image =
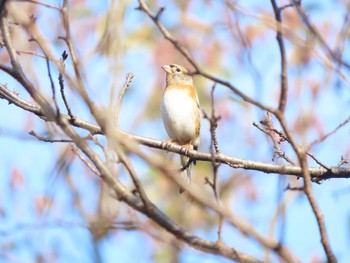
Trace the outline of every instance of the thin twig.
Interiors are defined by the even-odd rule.
[[[280,10],[283,10],[294,6],[294,4],[292,3],[288,4],[286,4],[280,7]],[[297,3],[298,4],[300,5],[301,4],[301,0],[298,0]]]
[[[337,165],[337,167],[339,167],[345,164],[348,164],[350,162],[342,156],[341,155],[341,159]]]
[[[330,170],[330,168],[317,159],[314,155],[314,154],[308,151],[308,152],[305,153],[310,156],[316,163],[328,170]]]
[[[343,24],[336,39],[337,39],[335,44],[336,54],[340,57],[342,56],[344,51],[346,42],[349,34],[350,26],[350,14],[347,12],[345,15]]]
[[[279,131],[275,128],[274,128],[272,120],[271,115],[270,113],[267,113],[267,117],[259,122],[263,125],[264,125],[264,128],[260,127],[257,123],[253,122],[253,126],[257,128],[268,136],[269,136],[271,140],[273,143],[274,151],[272,159],[273,163],[275,160],[276,156],[282,158],[292,165],[295,166],[295,162],[290,159],[280,147],[281,142],[286,141],[288,141],[288,137],[287,139],[283,132]],[[278,135],[278,140],[275,135]]]
[[[14,0],[17,2],[27,2],[40,5],[44,6],[48,8],[56,9],[57,10],[61,10],[61,8],[56,6],[51,5],[46,3],[34,0]]]
[[[117,149],[117,154],[120,161],[124,166],[127,170],[130,176],[143,203],[145,207],[145,209],[149,210],[150,209],[154,206],[153,205],[149,199],[143,187],[141,182],[138,177],[130,162],[127,158],[123,152]]]
[[[282,32],[282,28],[278,30],[279,26],[277,25],[282,24],[282,17],[281,15],[282,9],[278,7],[276,2],[275,0],[271,0],[271,3],[273,7],[276,23],[277,33],[276,37],[278,44],[280,52],[281,60],[281,90],[280,95],[279,106],[278,107],[279,111],[284,112],[286,107],[288,91],[288,85],[287,64],[287,60],[284,42]]]
[[[160,17],[161,16],[165,9],[165,7],[160,7],[156,15],[155,16],[155,17],[158,21]]]
[[[304,187],[303,186],[299,187],[293,187],[289,185],[291,184],[288,184],[285,188],[284,190],[287,191],[287,190],[294,191],[304,191]]]
[[[74,142],[70,139],[51,139],[43,137],[39,135],[35,132],[33,130],[28,133],[33,136],[39,140],[45,142],[54,143],[58,142],[59,143],[70,143]]]
[[[92,227],[91,223],[80,222],[78,221],[72,221],[55,220],[51,221],[47,221],[38,223],[31,223],[25,222],[16,224],[10,228],[2,229],[0,231],[0,236],[4,237],[16,234],[18,232],[23,231],[42,230],[62,228],[68,229],[77,228],[90,228]],[[98,228],[103,229],[107,227],[112,230],[124,230],[129,231],[139,229],[140,225],[132,221],[111,221],[110,224],[97,223],[93,225],[94,228]]]
[[[218,122],[220,121],[221,117],[222,116],[217,116],[215,112],[215,105],[214,94],[216,86],[216,84],[215,83],[212,87],[211,96],[211,105],[212,109],[211,112],[211,116],[209,119],[207,115],[204,111],[204,117],[209,120],[210,124],[210,131],[212,139],[213,146],[215,150],[216,154],[220,154],[220,150],[218,144],[217,136],[216,134],[216,130],[218,126]]]
[[[134,77],[134,75],[133,73],[129,73],[126,75],[126,79],[124,84],[122,88],[118,97],[117,103],[115,104],[114,111],[114,118],[116,127],[119,127],[119,116],[122,100],[126,91],[131,83]]]
[[[60,68],[59,78],[60,92],[69,116],[70,116],[71,121],[74,121],[75,117],[72,113],[71,109],[67,101],[65,94],[65,89],[64,80],[63,76],[65,68],[65,60],[67,59],[68,55],[65,50],[62,54],[61,59],[62,66]]]
[[[70,144],[71,149],[73,153],[77,155],[82,162],[95,174],[100,177],[101,177],[101,173],[96,169],[94,165],[81,154],[77,147],[76,147],[72,144]]]
[[[319,42],[320,43],[322,48],[328,53],[329,57],[340,65],[342,65],[349,69],[350,69],[350,64],[346,62],[341,58],[340,54],[337,54],[334,52],[332,50],[319,32],[316,28],[310,21],[304,10],[300,4],[300,2],[296,0],[292,0],[292,2],[299,15],[306,26]]]
[[[50,64],[48,59],[46,59],[46,63],[48,72],[48,74],[51,86],[52,92],[52,97],[55,105],[56,111],[56,115],[58,116],[60,115],[60,111],[57,101],[56,95],[56,91],[55,87],[51,74]]]
[[[26,51],[20,50],[16,50],[17,55],[25,54],[30,55],[31,55],[45,59],[49,59],[44,55],[42,55],[36,52],[32,51]]]
[[[214,150],[216,154],[220,154],[221,153],[219,148],[216,134],[216,130],[218,126],[218,123],[221,118],[221,116],[217,116],[215,110],[215,104],[214,95],[216,84],[214,83],[212,87],[211,94],[211,115],[210,117],[203,111],[204,118],[208,120],[210,124],[211,142],[210,152],[212,156],[212,164],[213,178],[213,182],[211,183],[207,177],[207,182],[211,187],[213,191],[215,199],[218,205],[220,205],[220,197],[218,187],[218,171],[220,164],[215,163],[215,159]],[[223,222],[223,217],[220,213],[219,216],[218,229],[217,234],[218,232],[218,238],[217,242],[221,242],[222,240],[222,236],[221,234]]]
[[[106,158],[108,157],[108,153],[106,147],[100,143],[98,139],[97,138],[92,135],[94,134],[89,134],[88,137],[93,141],[95,145],[99,146],[102,150],[103,151]]]
[[[77,85],[77,90],[89,107],[92,113],[94,113],[94,109],[93,104],[85,88],[83,81],[82,68],[83,68],[78,57],[75,47],[73,43],[70,27],[69,17],[69,13],[68,0],[64,0],[63,3],[61,10],[62,21],[64,30],[65,30],[66,36],[63,38],[66,43],[67,44],[71,59],[72,59],[74,71],[76,77]]]
[[[333,130],[321,137],[317,139],[310,143],[308,147],[306,148],[309,149],[310,149],[315,145],[319,143],[324,141],[325,140],[330,136],[336,133],[339,129],[347,124],[350,120],[350,116],[342,122]]]

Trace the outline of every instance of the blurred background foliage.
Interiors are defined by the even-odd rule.
[[[115,200],[105,185],[72,152],[68,144],[51,144],[40,142],[27,134],[31,130],[48,137],[60,134],[55,127],[1,100],[0,129],[0,255],[6,262],[117,262],[171,262],[228,262],[222,259],[188,248],[143,216]],[[94,102],[102,107],[112,107],[129,71],[136,75],[125,96],[120,115],[120,127],[130,133],[162,140],[168,138],[160,119],[160,102],[165,80],[161,65],[175,63],[191,68],[188,63],[161,34],[146,15],[137,10],[138,2],[133,0],[90,1],[86,0],[71,0],[70,4],[70,22],[74,44],[81,60],[84,82]],[[274,31],[272,8],[269,1],[192,0],[162,1],[147,1],[154,14],[162,7],[166,7],[159,18],[175,38],[187,48],[201,67],[212,74],[229,81],[242,91],[261,102],[274,107],[278,105],[280,86],[280,55]],[[349,116],[349,71],[338,66],[327,58],[324,51],[306,28],[293,8],[286,8],[283,13],[288,64],[289,89],[286,115],[289,125],[298,143],[309,143],[333,129]],[[302,262],[323,262],[324,258],[316,223],[306,198],[298,192],[282,190],[288,185],[301,187],[301,180],[292,177],[235,169],[222,165],[219,170],[219,188],[222,201],[230,206],[234,213],[247,218],[262,233],[280,238]],[[234,157],[271,163],[274,149],[271,140],[251,124],[267,117],[265,112],[242,101],[226,88],[218,85],[215,94],[215,111],[221,118],[217,132],[221,152]],[[151,199],[168,215],[190,231],[206,239],[215,240],[218,219],[215,214],[178,195],[178,189],[140,159],[131,155],[133,164]],[[314,186],[315,194],[324,216],[331,244],[340,262],[350,262],[349,244],[350,184],[346,179],[333,179]],[[343,54],[345,60],[349,60],[349,3],[345,1],[323,1],[303,0],[303,7],[330,47]],[[30,40],[30,35],[12,22],[11,36],[27,75],[50,98],[51,90],[45,62],[36,43]],[[64,34],[59,12],[53,8],[24,1],[10,1],[9,5],[35,17],[35,22],[43,33],[57,58],[67,49],[63,40]],[[341,157],[350,158],[349,127],[347,126],[311,150],[316,157],[329,166],[337,165]],[[262,248],[235,229],[224,223],[223,240],[237,249],[261,258],[270,258]],[[210,93],[213,83],[197,75],[195,82],[203,111],[211,112]],[[66,82],[68,99],[74,114],[88,121],[94,121],[75,91]],[[212,176],[211,164],[198,161],[193,179],[210,195],[214,195],[204,181]],[[200,151],[208,152],[210,147],[209,123],[202,118]],[[21,98],[32,101],[20,86],[4,72],[0,72],[0,81],[17,90]],[[116,175],[129,187],[133,185],[126,171],[115,164],[111,163]],[[294,160],[294,154],[286,143],[280,147]],[[6,51],[0,48],[1,63],[9,62]],[[178,156],[163,152],[164,158],[178,162]],[[73,75],[72,62],[68,58],[65,70]],[[53,0],[44,2],[60,8],[62,2]],[[285,215],[277,214],[277,206],[285,205]],[[58,78],[58,71],[52,67],[54,78]],[[318,166],[311,158],[310,166]],[[155,150],[143,148],[150,154]],[[281,6],[290,2],[278,1]],[[104,145],[104,137],[97,138]],[[285,218],[285,225],[281,224],[281,218]],[[95,149],[104,155],[96,144]],[[285,163],[278,158],[275,163]]]

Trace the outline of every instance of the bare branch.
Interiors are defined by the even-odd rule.
[[[236,158],[221,153],[219,154],[215,154],[215,162],[228,165],[236,169],[238,168],[242,169],[260,171],[266,173],[272,173],[288,175],[293,175],[299,177],[302,175],[302,171],[300,167],[296,166],[277,165],[266,163],[247,160]],[[53,121],[46,118],[42,110],[39,106],[26,102],[10,91],[5,86],[0,84],[0,96],[19,107],[25,110],[33,113],[46,121]],[[310,174],[314,179],[323,180],[334,178],[350,178],[350,168],[343,168],[336,166],[330,168],[330,170],[322,168],[309,168]],[[174,143],[169,143],[167,150],[178,154],[182,154],[194,160],[201,161],[212,162],[212,154],[191,150],[185,152],[181,151],[182,147]],[[164,150],[164,146],[162,141],[140,136],[134,135],[124,131],[119,130],[118,134],[134,141],[138,143],[155,149]],[[102,128],[97,125],[80,119],[77,117],[72,125],[86,130],[93,134],[103,134]],[[69,116],[61,114],[61,117],[69,121],[71,119]]]
[[[316,163],[328,170],[330,170],[330,168],[321,162],[310,152],[306,152],[306,154],[310,156]]]
[[[317,139],[310,143],[308,147],[306,148],[309,149],[310,149],[315,145],[321,142],[322,142],[327,139],[327,138],[335,133],[341,128],[347,124],[350,120],[350,115],[347,119],[342,122],[333,130],[321,137]]]
[[[213,178],[213,182],[211,183],[209,179],[210,178],[206,178],[206,182],[210,185],[213,191],[215,199],[218,205],[220,205],[220,198],[218,186],[218,171],[220,164],[215,163],[214,153],[214,149],[216,154],[220,154],[221,153],[219,148],[216,134],[216,130],[218,126],[218,122],[221,118],[221,116],[217,116],[215,112],[215,102],[214,95],[216,84],[214,83],[212,87],[211,96],[211,115],[210,117],[206,114],[204,110],[203,111],[204,118],[208,120],[210,124],[211,142],[210,152],[212,155],[212,164]],[[222,242],[221,230],[222,232],[223,219],[224,221],[223,216],[219,213],[218,232],[217,230],[218,236],[218,242]]]
[[[70,56],[72,60],[77,83],[77,90],[79,93],[81,95],[88,105],[91,111],[93,111],[92,102],[88,95],[84,86],[82,73],[81,72],[82,67],[77,55],[77,53],[73,44],[70,27],[69,18],[69,13],[68,0],[64,0],[61,12],[63,26],[65,30],[66,36],[62,39],[64,39],[67,45],[69,50]]]
[[[287,191],[287,190],[294,191],[304,191],[304,187],[293,187],[288,184],[284,190]]]
[[[265,128],[260,127],[257,123],[253,122],[253,126],[254,126],[267,135],[268,135],[273,143],[273,146],[275,150],[272,159],[273,163],[275,161],[275,157],[277,156],[284,159],[285,160],[292,165],[295,166],[295,162],[291,160],[280,147],[281,142],[285,141],[289,141],[288,140],[283,132],[277,130],[273,125],[271,115],[268,111],[265,119],[260,121],[260,122],[264,127]],[[276,136],[277,134],[278,138]]]
[[[298,145],[296,143],[290,131],[282,114],[278,113],[274,114],[279,121],[282,127],[284,132],[292,146],[294,150],[297,155],[302,172],[302,174],[304,181],[304,192],[307,197],[314,214],[316,218],[321,238],[321,242],[327,257],[328,261],[332,263],[337,261],[337,260],[332,251],[329,241],[324,221],[323,216],[318,206],[312,190],[312,184],[310,172],[307,162],[305,150]]]
[[[205,195],[202,190],[195,185],[190,186],[174,172],[174,170],[168,167],[163,165],[163,161],[159,158],[151,157],[141,152],[133,147],[133,148],[128,147],[128,142],[123,139],[124,146],[127,147],[137,155],[148,163],[153,167],[163,174],[176,183],[188,193],[193,199],[195,201],[202,205],[204,205],[216,212],[224,218],[229,221],[229,223],[236,227],[245,234],[258,241],[263,246],[274,251],[283,259],[288,262],[295,262],[295,260],[287,248],[272,239],[268,239],[258,232],[252,225],[247,222],[242,218],[235,216],[231,213],[229,209],[218,203],[214,202]],[[223,243],[219,240],[216,244],[220,245]]]
[[[47,139],[31,131],[31,135],[44,142],[72,142],[72,149],[87,167],[104,181],[113,191],[117,199],[144,215],[171,234],[173,238],[201,251],[219,255],[240,262],[261,262],[256,258],[240,252],[222,242],[221,233],[224,220],[260,244],[264,248],[275,252],[284,263],[297,261],[284,244],[261,234],[249,223],[235,215],[221,203],[218,187],[218,168],[221,163],[234,168],[289,175],[302,176],[304,180],[303,190],[307,197],[318,224],[322,244],[329,262],[336,262],[329,243],[323,218],[312,191],[312,183],[331,178],[350,178],[350,168],[338,167],[328,167],[322,164],[310,153],[296,142],[288,128],[284,113],[287,101],[288,87],[286,53],[282,36],[285,32],[282,28],[281,11],[292,4],[278,7],[275,0],[271,0],[275,15],[276,33],[281,56],[281,92],[278,109],[274,109],[254,99],[227,81],[216,77],[203,71],[186,48],[176,39],[169,32],[160,21],[165,8],[161,7],[154,15],[143,0],[139,0],[139,10],[147,14],[161,33],[187,60],[194,68],[193,74],[198,74],[215,82],[211,94],[212,111],[210,116],[204,113],[205,117],[209,120],[212,142],[210,153],[199,152],[194,150],[183,151],[182,147],[173,143],[168,144],[167,150],[190,158],[188,165],[193,161],[204,161],[212,163],[213,181],[207,180],[213,191],[216,200],[209,199],[196,184],[190,187],[179,178],[178,171],[170,164],[165,166],[164,159],[159,159],[156,153],[151,156],[142,152],[138,144],[157,149],[164,150],[162,141],[138,136],[119,130],[118,121],[123,97],[133,78],[133,73],[127,75],[114,109],[114,118],[93,104],[84,86],[83,69],[75,48],[70,30],[68,0],[63,0],[62,9],[36,1],[29,2],[60,10],[65,35],[63,38],[67,45],[72,60],[75,77],[73,79],[67,78],[64,68],[64,62],[67,57],[64,52],[60,61],[55,60],[51,54],[51,50],[40,35],[35,19],[24,17],[22,12],[17,12],[12,7],[12,16],[36,40],[46,59],[49,78],[51,82],[52,96],[56,109],[52,105],[52,100],[46,99],[28,79],[22,69],[17,56],[19,52],[15,50],[12,44],[5,9],[1,11],[3,15],[0,22],[1,33],[12,67],[0,64],[0,69],[6,72],[20,82],[34,100],[36,104],[31,104],[19,98],[18,93],[9,91],[6,85],[0,85],[0,97],[17,106],[38,116],[46,122],[52,122],[60,128],[69,139]],[[216,132],[220,117],[215,115],[214,92],[216,83],[226,87],[243,100],[276,116],[283,130],[279,131],[269,122],[262,127],[256,126],[271,137],[274,143],[275,151],[293,165],[277,165],[240,159],[225,155],[219,149]],[[218,238],[216,243],[197,237],[176,223],[159,209],[149,198],[141,182],[124,150],[141,158],[151,167],[186,190],[195,202],[219,215]],[[107,157],[107,149],[92,135],[101,134],[117,155],[120,162],[126,169],[136,188],[136,192],[127,188],[114,173],[109,164],[89,144],[86,137],[79,135],[76,128],[81,128],[89,132],[89,139],[93,139],[95,143],[101,147]],[[65,95],[65,80],[76,89],[87,105],[97,124],[84,121],[73,115]],[[49,61],[55,64],[59,71],[59,81],[61,93],[68,115],[60,114],[54,83],[51,74]],[[289,141],[298,158],[299,164],[295,165],[280,149],[279,144],[283,141]],[[307,161],[307,154],[322,166],[318,168],[309,168]],[[300,1],[293,0],[293,4],[297,7]],[[342,62],[340,54],[336,59]]]
[[[77,155],[82,162],[95,174],[100,177],[101,175],[98,170],[97,171],[93,164],[88,161],[79,151],[72,143],[71,145],[70,144],[71,148],[71,149],[73,153]],[[74,142],[73,139],[72,141]]]
[[[131,83],[134,77],[133,73],[129,73],[126,75],[126,79],[124,84],[121,90],[116,104],[115,103],[114,112],[114,116],[116,127],[119,127],[119,114],[121,106],[122,100],[126,91]]]
[[[336,62],[340,65],[342,65],[349,69],[350,69],[350,63],[346,62],[341,58],[340,54],[337,54],[334,52],[332,50],[328,45],[314,25],[311,23],[308,17],[300,4],[300,2],[296,0],[292,0],[292,2],[299,15],[306,26],[319,42],[324,50],[326,51],[331,59]]]
[[[77,133],[71,127],[66,119],[60,118],[58,123],[65,133],[74,140],[76,144],[94,164],[98,170],[102,179],[114,190],[119,200],[126,203],[133,208],[149,217],[156,223],[189,245],[199,250],[219,255],[241,262],[262,262],[255,258],[237,251],[223,244],[219,244],[201,239],[191,234],[175,223],[156,207],[152,204],[152,209],[146,208],[142,200],[134,195],[121,184],[99,157],[88,145],[85,141],[81,139]],[[116,139],[119,143],[125,143],[126,141],[124,137],[122,142],[118,138],[114,132],[111,139]]]
[[[337,165],[337,167],[339,167],[345,164],[348,164],[350,162],[342,156],[341,155],[341,159]]]
[[[35,133],[37,132],[33,131],[30,131],[29,134],[33,136],[39,140],[45,142],[53,143],[57,142],[62,143],[73,143],[73,141],[69,139],[51,139],[43,137]]]
[[[62,54],[60,62],[62,63],[62,67],[60,67],[61,71],[60,69],[59,78],[60,92],[69,116],[70,116],[72,122],[74,122],[75,118],[68,103],[65,93],[65,88],[63,75],[65,70],[65,60],[67,59],[68,55],[65,50]]]
[[[208,79],[227,87],[238,96],[245,101],[260,108],[270,112],[274,112],[274,109],[263,104],[253,99],[242,92],[236,87],[229,82],[218,78],[207,73],[200,69],[200,68],[188,51],[188,50],[175,39],[164,26],[155,15],[153,15],[151,11],[148,7],[143,0],[138,0],[139,6],[137,9],[147,14],[148,16],[154,23],[160,31],[165,38],[166,39],[173,44],[174,48],[180,52],[195,69],[195,73],[194,71],[193,74],[198,74]]]
[[[61,8],[56,6],[51,5],[40,1],[32,0],[16,0],[14,1],[21,2],[27,2],[40,5],[44,6],[48,8],[59,10],[61,10]]]
[[[152,209],[153,205],[149,199],[139,179],[130,162],[127,158],[123,152],[118,149],[118,150],[117,154],[120,161],[124,166],[127,170],[133,182],[140,197],[143,202],[145,209],[150,210],[148,209]]]
[[[44,55],[42,55],[36,52],[32,51],[26,51],[20,50],[16,50],[16,53],[19,55],[24,54],[31,55],[45,59],[49,59]]]
[[[51,86],[52,92],[52,96],[56,109],[56,115],[59,115],[60,113],[59,107],[57,101],[56,95],[56,91],[54,83],[51,75],[51,71],[49,61],[50,60],[46,59],[46,62],[48,73],[49,78]]]
[[[288,92],[288,85],[287,64],[287,60],[284,42],[283,38],[282,29],[277,29],[277,33],[276,37],[279,47],[281,58],[281,89],[279,105],[278,109],[282,112],[284,112],[286,107]],[[281,15],[282,9],[278,7],[276,2],[275,0],[271,0],[277,25],[276,28],[278,28],[278,24],[282,24],[282,17]]]
[[[216,134],[216,130],[218,126],[218,123],[221,118],[221,116],[217,116],[215,112],[214,92],[215,90],[216,84],[215,83],[212,87],[211,96],[211,106],[212,108],[211,112],[211,116],[209,117],[207,113],[203,110],[203,114],[204,118],[208,120],[210,125],[210,130],[213,147],[214,147],[216,154],[218,154],[220,153],[220,149],[219,148]]]
[[[35,87],[33,85],[26,77],[18,61],[17,55],[12,45],[12,44],[8,28],[8,19],[4,14],[0,19],[0,23],[1,31],[6,48],[8,53],[10,57],[12,67],[11,74],[17,81],[21,83],[26,90],[27,90],[34,100],[38,102],[50,118],[54,118],[54,114],[52,109],[50,105],[40,93],[36,91]]]

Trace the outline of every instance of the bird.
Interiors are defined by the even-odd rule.
[[[187,151],[192,149],[197,150],[200,142],[200,107],[197,92],[193,84],[193,79],[186,68],[180,65],[174,64],[171,64],[160,67],[166,72],[166,86],[163,92],[161,103],[161,114],[163,123],[166,131],[171,140],[170,141],[182,146]],[[195,165],[196,161],[191,161],[188,157],[180,155],[180,157],[182,168],[187,166],[186,170],[187,178],[189,182],[191,181],[192,163]],[[180,193],[182,193],[184,189],[180,189]]]

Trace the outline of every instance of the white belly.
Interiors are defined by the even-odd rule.
[[[164,93],[162,100],[161,107],[161,113],[164,125],[168,134],[170,138],[176,141],[181,144],[184,143],[188,143],[192,141],[196,138],[196,129],[195,114],[198,109],[196,101],[192,100],[190,96],[183,92],[175,89],[172,89]]]

